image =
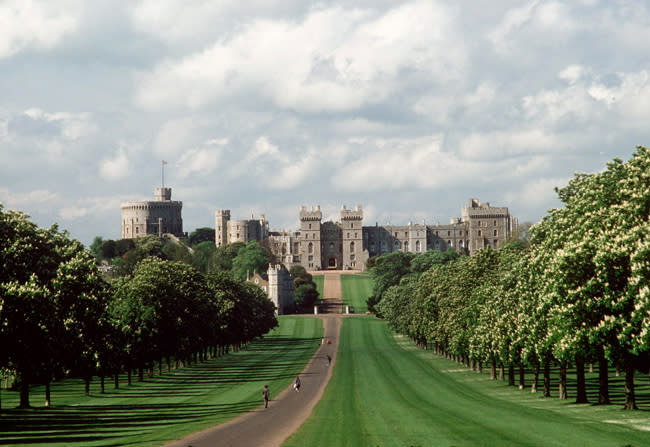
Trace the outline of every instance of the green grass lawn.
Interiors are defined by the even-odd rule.
[[[489,380],[487,373],[479,374],[435,354],[415,348],[407,338],[393,335],[384,321],[371,317],[344,318],[338,354],[333,376],[323,397],[305,424],[286,442],[285,446],[457,446],[536,446],[640,447],[650,445],[650,414],[648,410],[648,387],[637,390],[637,398],[645,402],[646,411],[622,411],[622,405],[599,406],[575,404],[570,400],[561,401],[555,398],[542,398],[541,394],[506,386],[503,382]],[[620,395],[615,398],[622,403]]]
[[[317,290],[319,294],[319,300],[322,299],[323,295],[324,277],[323,275],[313,275],[312,278],[314,283],[316,284]]]
[[[355,313],[363,313],[367,312],[367,307],[366,300],[372,293],[373,282],[371,278],[368,274],[344,274],[340,276],[341,280],[342,295],[344,304],[353,306]]]
[[[79,380],[66,380],[52,384],[52,407],[25,410],[9,409],[18,406],[18,393],[2,390],[2,413],[0,417],[0,445],[95,446],[156,446],[191,433],[229,420],[262,405],[261,392],[264,383],[269,385],[272,398],[290,385],[293,379],[304,367],[320,344],[323,331],[320,319],[281,316],[279,327],[242,351],[207,361],[198,365],[177,370],[127,386],[125,377],[121,377],[120,389],[114,390],[112,380],[106,380],[106,394],[99,394],[99,381],[92,382],[90,397],[83,396],[84,384]],[[44,400],[44,387],[33,387],[30,394],[32,405],[41,405]]]

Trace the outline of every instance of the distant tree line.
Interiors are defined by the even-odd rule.
[[[129,383],[133,371],[142,379],[145,373],[152,375],[157,364],[159,374],[165,369],[195,362],[236,349],[264,334],[277,325],[274,306],[259,287],[244,281],[230,269],[244,268],[246,262],[239,263],[232,247],[224,248],[218,256],[203,256],[205,244],[215,245],[198,237],[194,248],[148,236],[137,240],[105,241],[95,238],[92,253],[56,226],[46,229],[39,228],[23,213],[4,209],[0,203],[0,369],[15,374],[20,392],[20,407],[29,407],[29,386],[44,383],[46,407],[50,404],[49,383],[70,374],[84,378],[88,394],[91,377],[100,376],[102,393],[105,377],[114,376],[114,387],[119,387],[118,374],[126,372]],[[98,269],[97,260],[106,260],[115,267],[117,275],[105,276]],[[210,269],[211,263],[225,267]]]
[[[397,331],[408,335],[419,345],[433,345],[437,351],[479,370],[490,367],[492,378],[504,378],[506,369],[510,385],[523,385],[525,367],[533,371],[532,391],[537,391],[540,374],[544,396],[550,396],[550,367],[559,366],[559,398],[567,399],[567,367],[572,366],[576,372],[576,403],[587,402],[585,364],[597,364],[599,371],[599,404],[610,403],[608,369],[613,366],[625,372],[625,409],[637,409],[633,376],[638,369],[648,372],[650,343],[650,151],[640,146],[629,161],[613,160],[602,173],[576,175],[564,188],[556,190],[564,206],[550,211],[540,222],[526,231],[531,241],[512,241],[498,250],[484,249],[472,257],[461,257],[437,263],[423,273],[415,274],[411,263],[397,261],[406,255],[389,254],[376,259],[371,271],[376,280],[375,310]]]

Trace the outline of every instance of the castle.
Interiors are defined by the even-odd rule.
[[[246,280],[260,286],[267,294],[269,298],[275,305],[277,314],[281,315],[292,312],[294,305],[294,285],[293,278],[285,268],[281,265],[276,265],[270,264],[265,274],[258,272],[254,272],[253,277],[249,276]]]
[[[171,201],[171,188],[167,187],[155,188],[155,201],[131,201],[121,203],[121,215],[122,219],[121,234],[121,239],[142,237],[148,235],[156,235],[160,237],[164,234],[171,234],[178,237],[185,237],[188,235],[183,232],[183,225],[181,213],[182,209],[182,201]]]
[[[343,206],[340,212],[340,222],[324,221],[319,205],[308,209],[303,205],[299,211],[300,227],[299,231],[269,231],[268,221],[262,216],[258,219],[230,221],[230,210],[218,210],[215,214],[215,234],[217,246],[237,241],[246,242],[253,240],[265,241],[276,259],[289,268],[296,263],[308,270],[364,270],[368,259],[373,256],[396,251],[419,253],[432,249],[445,250],[452,247],[458,252],[472,255],[484,247],[498,248],[511,234],[518,220],[510,214],[507,207],[494,207],[473,198],[461,209],[461,218],[453,218],[449,224],[440,225],[414,224],[410,222],[406,225],[363,226],[363,209],[359,204],[350,210]]]

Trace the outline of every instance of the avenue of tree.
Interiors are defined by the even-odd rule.
[[[213,252],[204,246],[213,242],[199,240],[193,248],[177,243],[170,244],[156,237],[106,242],[96,239],[91,251],[54,225],[48,229],[39,228],[23,213],[4,209],[0,203],[0,372],[14,376],[20,391],[20,407],[29,407],[29,387],[33,384],[45,384],[46,406],[50,403],[49,383],[66,375],[84,378],[87,394],[92,376],[100,376],[102,393],[106,376],[114,376],[114,386],[118,387],[118,374],[136,372],[141,380],[145,371],[152,376],[156,364],[160,373],[165,368],[204,360],[208,356],[219,355],[246,344],[277,326],[274,306],[262,289],[242,279],[241,273],[251,258],[268,265],[268,259],[257,259],[263,247],[255,246],[224,247],[222,256],[204,255]],[[111,275],[100,274],[96,261],[104,259],[115,260]]]
[[[437,351],[479,370],[485,366],[491,368],[491,378],[504,377],[507,369],[509,384],[515,385],[517,373],[520,387],[524,386],[524,367],[534,372],[531,390],[538,390],[538,379],[541,374],[544,396],[550,396],[549,368],[556,364],[560,370],[559,398],[567,398],[566,371],[570,365],[576,370],[576,403],[587,402],[585,364],[596,364],[599,369],[599,404],[609,404],[608,369],[613,366],[625,372],[625,409],[637,409],[633,379],[636,371],[648,372],[650,341],[650,150],[639,146],[630,161],[612,160],[601,173],[578,174],[563,188],[556,190],[564,207],[551,210],[540,222],[529,229],[529,239],[508,242],[496,251],[486,247],[473,257],[436,253],[414,256],[407,253],[390,253],[374,260],[371,273],[375,279],[375,291],[368,303],[397,331],[409,336],[420,345],[432,344]],[[432,265],[421,266],[426,258]]]

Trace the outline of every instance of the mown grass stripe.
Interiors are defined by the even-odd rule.
[[[130,445],[135,446],[156,446],[190,433],[231,419],[261,405],[261,390],[264,383],[268,383],[273,396],[289,386],[294,377],[302,370],[320,344],[323,332],[321,319],[284,316],[280,319],[280,327],[242,351],[169,373],[127,386],[125,377],[121,377],[119,390],[113,389],[113,381],[106,380],[106,394],[99,394],[98,380],[92,384],[90,398],[83,395],[84,383],[76,378],[52,384],[53,408],[36,408],[27,410],[7,409],[18,404],[18,393],[2,390],[2,414],[0,418],[1,445],[98,446]],[[33,387],[31,395],[33,404],[43,397],[43,387]]]
[[[532,398],[529,390],[520,391],[485,378],[486,374],[478,374],[428,351],[422,351],[394,336],[384,322],[372,317],[355,317],[344,320],[334,374],[321,401],[305,424],[286,442],[286,446],[310,445],[315,447],[332,445],[345,446],[550,446],[631,446],[640,447],[650,444],[650,432],[643,429],[642,422],[628,420],[630,415],[649,422],[647,412],[626,413],[614,406],[598,407],[574,404],[556,399],[543,399],[540,394]]]

